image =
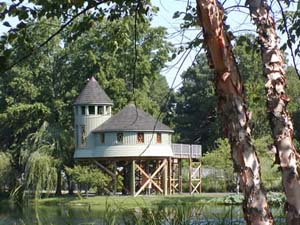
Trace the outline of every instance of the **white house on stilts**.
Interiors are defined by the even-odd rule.
[[[197,145],[190,145],[172,144],[171,139],[173,130],[142,110],[137,108],[132,102],[115,115],[112,115],[112,109],[113,103],[95,79],[96,78],[92,77],[74,102],[74,113],[75,147],[74,159],[82,161],[89,161],[96,164],[106,173],[112,177],[113,183],[111,190],[115,194],[117,191],[118,187],[122,186],[122,192],[130,194],[135,196],[146,192],[150,186],[152,191],[164,194],[164,195],[182,191],[182,159],[188,159],[190,167],[189,174],[189,191],[193,193],[201,191],[200,162],[192,159],[199,159],[201,155],[201,146]],[[118,185],[118,176],[123,175],[123,182]]]

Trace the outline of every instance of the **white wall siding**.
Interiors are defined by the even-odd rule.
[[[80,111],[77,115],[75,113],[75,119],[74,117],[75,123],[75,127],[76,129],[76,124],[79,128],[77,138],[75,134],[75,136],[78,140],[79,146],[77,147],[82,147],[80,143],[81,143],[81,126],[84,125],[87,139],[86,140],[86,146],[82,148],[94,148],[100,142],[96,139],[99,138],[98,135],[94,135],[91,131],[93,130],[103,123],[111,117],[111,115],[81,115]]]
[[[171,157],[173,156],[172,149],[170,145],[156,144],[150,145],[144,144],[140,144],[138,145],[125,145],[103,146],[99,146],[95,149],[76,149],[75,151],[74,158],[91,158],[112,157]]]
[[[163,144],[171,144],[170,137],[169,133],[162,133],[161,135],[162,141],[161,139],[162,143]]]
[[[161,143],[157,143],[157,133],[149,132],[143,132],[144,134],[144,143],[138,143],[137,138],[137,133],[139,132],[120,132],[121,133],[123,133],[123,145],[128,145],[137,144],[135,145],[147,144],[151,143],[152,144],[171,144],[171,138],[170,140],[171,135],[168,133],[161,133]],[[101,144],[100,141],[100,133],[96,132],[94,136],[96,145],[119,145],[122,143],[117,143],[117,133],[119,133],[119,132],[110,132],[105,133],[105,144]]]
[[[76,149],[74,157],[77,158],[82,158],[105,157],[149,157],[172,156],[171,141],[171,133],[161,133],[161,143],[157,143],[157,134],[152,132],[144,132],[144,143],[138,143],[137,138],[137,132],[123,132],[123,143],[117,143],[117,132],[109,132],[105,133],[105,143],[100,143],[100,133],[90,133],[87,145],[85,149]],[[90,123],[93,120],[89,120]],[[149,145],[150,141],[152,143]]]
[[[105,133],[105,145],[115,145],[116,143],[116,133]]]
[[[124,133],[123,139],[124,137],[123,142],[123,144],[126,145],[135,144],[137,143],[137,139],[136,132],[124,132],[123,135]]]

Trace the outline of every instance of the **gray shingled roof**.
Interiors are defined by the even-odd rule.
[[[173,130],[167,126],[162,123],[158,121],[150,115],[142,110],[138,109],[134,104],[129,104],[118,113],[117,114],[113,116],[101,125],[94,130],[93,132],[105,132],[128,131],[154,131],[173,132]]]
[[[98,83],[94,77],[92,77],[88,82],[84,88],[76,99],[74,103],[74,105],[79,105],[94,104],[98,104],[113,105],[113,103],[111,99],[110,99],[102,88]]]

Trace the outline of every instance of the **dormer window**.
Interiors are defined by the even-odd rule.
[[[157,143],[161,143],[161,133],[157,133],[156,136],[156,141]]]
[[[137,142],[140,143],[144,143],[144,133],[142,132],[138,132],[137,135]]]
[[[99,136],[100,140],[100,144],[105,144],[105,134],[103,133],[98,134],[101,136]]]
[[[123,142],[123,133],[119,132],[118,134],[117,132],[117,144],[122,144]]]
[[[81,106],[81,114],[83,115],[87,114],[85,112],[85,106]]]

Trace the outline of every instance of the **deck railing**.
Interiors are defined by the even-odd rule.
[[[179,144],[172,144],[172,149],[174,157],[181,158],[200,158],[202,154],[202,149],[201,145],[197,145]]]

